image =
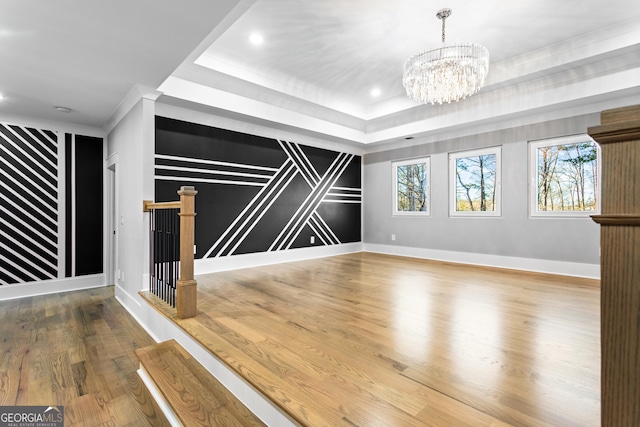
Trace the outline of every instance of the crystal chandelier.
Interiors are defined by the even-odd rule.
[[[404,64],[403,83],[409,98],[422,103],[440,104],[460,100],[472,95],[482,88],[488,71],[489,63],[489,51],[483,46],[478,44],[464,43],[445,45],[445,19],[451,15],[451,9],[441,9],[436,15],[442,22],[442,47],[419,53],[409,58]]]

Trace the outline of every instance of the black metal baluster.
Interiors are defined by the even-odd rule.
[[[161,236],[159,234],[160,224],[160,220],[161,210],[156,210],[154,229],[154,235],[156,240],[155,244],[154,253],[155,288],[155,294],[158,298],[160,295],[160,287],[161,273],[159,269],[160,253]]]
[[[175,212],[172,208],[170,218],[171,228],[169,249],[170,253],[170,258],[168,263],[170,270],[171,281],[170,284],[170,295],[169,302],[173,308],[175,305],[175,273],[174,256],[175,234]]]
[[[163,264],[162,263],[163,275],[163,297],[162,297],[165,302],[167,301],[167,289],[168,273],[166,264],[167,256],[167,219],[166,210],[163,210],[163,230],[162,228],[163,241],[162,250],[163,254],[162,258]]]
[[[154,209],[153,214],[153,218],[154,224],[153,228],[154,242],[153,255],[154,259],[153,264],[153,268],[154,284],[153,282],[154,290],[154,295],[158,296],[158,289],[157,291],[158,283],[158,273],[157,269],[158,253],[157,254],[158,248],[158,244],[157,227],[158,229],[157,219],[158,211]]]
[[[159,246],[161,243],[161,237],[158,232],[160,225],[160,211],[156,210],[155,220],[155,224],[154,235],[156,240],[155,245],[154,252],[154,259],[155,281],[155,295],[159,297],[160,293],[159,286],[160,281],[159,260],[160,253],[159,252]]]
[[[179,279],[180,269],[180,224],[179,209],[152,209],[150,220],[150,252],[149,257],[150,291],[161,299],[175,308],[176,302],[177,283]]]
[[[160,253],[161,237],[159,233],[161,226],[161,211],[156,209],[155,226],[155,236],[156,242],[154,251],[155,251],[154,257],[155,257],[154,263],[155,265],[155,284],[156,290],[155,295],[160,298],[160,288],[161,272],[159,268],[160,257]]]
[[[179,238],[180,234],[179,232],[180,228],[180,224],[179,209],[174,212],[174,242],[173,246],[174,254],[174,283],[173,290],[174,296],[173,301],[173,305],[175,308],[176,302],[177,283],[179,279],[180,240]]]
[[[150,215],[150,242],[149,253],[150,251],[149,258],[149,273],[150,277],[149,288],[150,292],[155,294],[154,289],[155,273],[154,275],[155,261],[155,237],[154,224],[155,210],[151,210]]]
[[[164,300],[163,290],[164,272],[162,266],[163,248],[164,244],[163,239],[164,232],[163,229],[164,227],[163,214],[159,216],[158,235],[160,241],[158,250],[159,260],[158,258],[159,267],[158,265],[159,271],[159,294],[158,296]],[[165,211],[161,211],[162,213]]]

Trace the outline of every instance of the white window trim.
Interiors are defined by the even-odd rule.
[[[431,215],[431,177],[430,156],[418,158],[392,162],[392,216],[416,216],[423,217]],[[411,212],[407,211],[397,211],[397,168],[401,166],[417,164],[419,163],[425,163],[426,187],[426,211]]]
[[[601,208],[602,173],[601,172],[602,160],[600,146],[596,143],[597,149],[598,162],[597,166],[598,182],[597,196],[598,198],[597,209],[590,211],[538,211],[537,192],[538,187],[537,182],[537,149],[541,147],[570,144],[594,140],[587,134],[574,135],[540,140],[529,141],[529,211],[530,217],[539,218],[551,217],[556,218],[588,218],[592,215],[596,215],[600,214]]]
[[[449,215],[452,217],[501,217],[501,207],[502,203],[501,186],[501,146],[495,146],[481,149],[449,153]],[[456,190],[457,186],[456,173],[456,160],[460,158],[473,157],[488,154],[495,154],[496,158],[495,184],[496,188],[496,207],[495,211],[456,211]]]

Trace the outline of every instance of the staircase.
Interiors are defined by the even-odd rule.
[[[134,352],[140,361],[140,368],[138,372],[147,387],[165,413],[165,415],[173,426],[264,426],[265,424],[258,418],[217,380],[181,346],[174,340],[170,340],[139,349]]]

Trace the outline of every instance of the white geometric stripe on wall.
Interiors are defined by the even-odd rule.
[[[256,194],[245,204],[241,210],[204,253],[203,258],[233,255],[260,222],[292,183],[297,176],[301,177],[309,188],[308,194],[278,232],[274,240],[268,244],[268,251],[276,251],[290,249],[302,231],[307,227],[317,235],[319,242],[325,245],[333,245],[342,243],[336,234],[322,217],[318,210],[323,203],[338,204],[361,204],[362,189],[335,185],[355,157],[351,154],[335,152],[335,156],[327,170],[320,174],[299,144],[278,140],[278,144],[286,156],[278,168],[156,153],[155,158],[155,180],[160,181],[172,181],[222,185],[260,187]]]
[[[58,135],[52,131],[0,123],[0,196],[2,200],[0,214],[0,285],[58,278],[58,238],[59,207],[58,180]]]
[[[313,166],[304,155],[301,151],[285,149],[285,153],[294,161],[298,171],[305,179],[311,190],[309,194],[294,214],[289,220],[278,236],[268,249],[271,251],[289,249],[302,230],[308,225],[311,218],[317,214],[317,210],[324,198],[331,190],[336,181],[338,180],[355,155],[339,152],[331,165],[321,178]],[[295,144],[279,141],[283,147],[289,148]],[[341,242],[337,238],[334,240],[329,240],[329,244],[338,244]]]

